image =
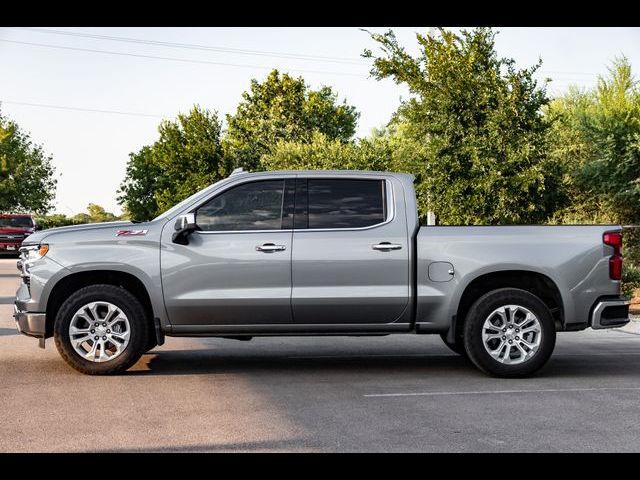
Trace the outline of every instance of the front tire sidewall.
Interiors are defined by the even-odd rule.
[[[110,285],[96,285],[80,289],[69,297],[63,304],[57,314],[54,326],[54,337],[56,346],[63,359],[71,366],[82,373],[95,375],[119,373],[131,367],[141,356],[147,343],[148,336],[146,316],[144,309],[138,300],[129,292],[123,288]],[[97,301],[106,301],[119,307],[128,318],[131,331],[128,345],[118,357],[104,362],[93,362],[82,357],[76,352],[71,344],[69,332],[69,326],[74,315],[80,308],[89,303]]]
[[[469,357],[477,367],[489,375],[508,378],[529,376],[539,370],[549,359],[555,346],[556,332],[554,319],[546,305],[536,296],[524,290],[509,288],[491,291],[478,299],[469,310],[465,323],[464,334],[465,348]],[[528,309],[537,316],[541,326],[541,343],[538,350],[531,358],[520,364],[511,365],[501,363],[495,359],[486,351],[482,337],[483,324],[491,312],[500,307],[509,304],[520,305]]]

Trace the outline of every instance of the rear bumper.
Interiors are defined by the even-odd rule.
[[[629,309],[630,301],[622,298],[608,298],[601,299],[595,303],[591,310],[590,325],[593,329],[617,328],[625,325],[630,321],[629,316]]]
[[[19,332],[25,335],[44,339],[46,331],[46,317],[45,313],[35,313],[18,310],[18,306],[14,305],[14,316],[17,328]]]

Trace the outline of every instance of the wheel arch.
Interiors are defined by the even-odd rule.
[[[48,295],[46,307],[46,330],[45,339],[53,335],[54,324],[57,313],[64,302],[72,293],[84,287],[99,284],[107,284],[121,287],[133,294],[142,303],[150,323],[151,332],[154,332],[154,312],[148,288],[142,280],[132,273],[119,270],[101,269],[97,270],[88,270],[72,273],[60,279],[52,288]]]
[[[556,282],[551,278],[543,273],[531,270],[517,269],[509,269],[507,270],[494,271],[481,274],[472,279],[465,287],[458,301],[453,313],[455,317],[455,332],[460,332],[463,327],[466,316],[470,308],[477,299],[488,292],[501,288],[518,288],[529,292],[540,298],[549,309],[552,314],[557,329],[562,330],[565,324],[565,304],[560,290]],[[454,332],[452,328],[450,335],[452,341]]]

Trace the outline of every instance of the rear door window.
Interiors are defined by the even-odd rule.
[[[385,222],[387,213],[385,206],[385,180],[337,179],[321,179],[309,178],[307,183],[308,201],[308,229],[360,228],[371,226]]]

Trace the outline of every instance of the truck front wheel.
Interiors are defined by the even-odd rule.
[[[466,318],[464,328],[464,338],[465,348],[470,358],[477,367],[489,375],[500,377],[522,377],[532,374],[541,368],[549,359],[554,349],[556,336],[554,320],[547,306],[536,296],[524,290],[512,288],[502,288],[490,292],[480,297],[471,307]]]
[[[115,374],[124,371],[135,364],[147,347],[150,334],[145,310],[137,298],[125,289],[114,285],[100,284],[81,288],[70,296],[61,306],[56,316],[54,327],[54,337],[56,346],[63,359],[72,367],[82,373],[93,375]]]

